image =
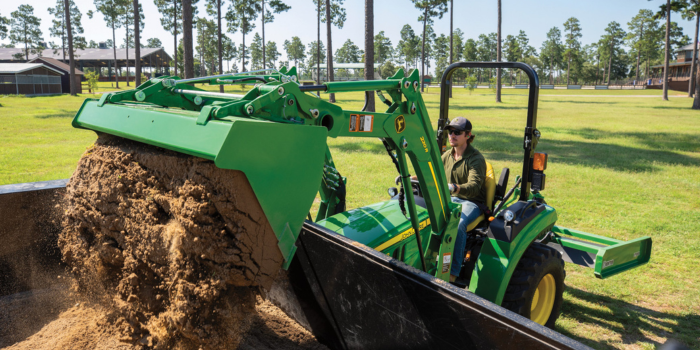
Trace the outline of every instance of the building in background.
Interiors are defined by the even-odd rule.
[[[39,63],[43,64],[48,67],[52,68],[63,73],[61,77],[61,83],[62,93],[70,93],[70,69],[69,64],[61,62],[53,58],[45,57],[36,57],[38,58],[31,59],[28,63]],[[75,71],[75,83],[77,88],[76,93],[82,93],[82,88],[81,83],[84,73],[80,70],[76,68]]]
[[[109,81],[114,80],[114,54],[113,49],[102,45],[103,48],[94,48],[82,50],[76,50],[74,57],[77,68],[84,72],[86,69],[97,71],[100,75],[100,81]],[[167,54],[163,48],[140,48],[142,72],[148,77],[164,75],[168,75],[168,69],[172,66],[173,62],[172,58]],[[129,66],[129,80],[134,81],[134,77],[135,53],[132,47],[128,52],[129,59],[127,61],[127,49],[116,49],[116,53],[119,72],[118,76],[120,81],[126,81],[126,67]],[[23,49],[19,48],[0,48],[0,63],[14,63],[27,62],[23,59],[19,60],[14,58],[19,54],[23,54]],[[28,55],[30,60],[39,57],[43,57],[52,58],[63,63],[68,64],[68,59],[63,60],[63,50],[45,49],[39,55],[33,54]]]
[[[687,92],[689,87],[690,79],[690,74],[693,52],[693,44],[689,44],[677,50],[677,62],[669,62],[669,89],[679,91]],[[664,65],[659,65],[651,66],[651,83],[649,83],[648,88],[657,89],[662,89],[662,85]]]
[[[61,76],[64,74],[58,70],[47,66],[41,63],[0,63],[0,94],[16,94],[29,95],[58,94],[62,93],[61,84]]]

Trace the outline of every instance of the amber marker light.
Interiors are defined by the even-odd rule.
[[[489,219],[489,223],[490,222],[494,220],[496,218],[492,216],[490,217],[489,217],[488,221]]]
[[[547,163],[547,159],[548,157],[546,153],[535,153],[534,155],[533,166],[533,170],[540,171],[544,171],[546,168]]]

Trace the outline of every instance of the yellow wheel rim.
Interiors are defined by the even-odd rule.
[[[531,308],[531,320],[544,326],[551,314],[556,294],[556,285],[554,277],[550,274],[546,274],[540,281],[532,299]]]

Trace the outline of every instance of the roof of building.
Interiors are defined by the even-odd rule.
[[[688,62],[671,62],[669,63],[669,67],[678,66],[689,66],[691,65],[691,61],[686,61]],[[656,65],[649,67],[652,68],[663,68],[664,66],[664,64],[659,64],[661,65]]]
[[[77,61],[86,60],[114,60],[114,53],[113,49],[106,49],[92,48],[81,50],[79,49],[75,51],[75,58]],[[24,52],[24,50],[20,48],[0,48],[0,60],[14,60],[13,55]],[[161,50],[168,60],[172,58],[161,48],[140,48],[140,54],[142,59],[152,54],[158,54]],[[54,49],[46,49],[41,52],[41,57],[49,57],[58,59],[62,59],[64,53],[60,50],[54,52]],[[117,60],[126,60],[127,49],[116,49]],[[129,48],[129,59],[133,60],[135,55],[134,48]],[[32,59],[38,56],[30,53],[29,58]]]
[[[56,69],[47,66],[41,63],[0,63],[0,73],[5,74],[16,74],[31,70],[37,68],[43,67],[53,71],[62,75],[65,74],[64,73]]]
[[[693,49],[693,44],[691,43],[676,50],[676,52],[683,51],[692,51]],[[698,48],[700,48],[700,45],[698,45]]]
[[[27,63],[35,63],[38,61],[40,61],[53,66],[60,70],[62,70],[68,73],[70,72],[70,68],[69,64],[64,63],[56,59],[48,57],[39,57],[32,59]],[[84,75],[84,72],[76,68],[75,69],[75,74],[78,75]]]
[[[336,69],[363,69],[365,68],[364,63],[337,63],[333,62],[333,68]],[[326,69],[327,64],[320,64],[319,68],[324,69]],[[375,69],[379,68],[382,65],[378,63],[375,63],[374,66]]]

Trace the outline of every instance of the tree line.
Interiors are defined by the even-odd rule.
[[[542,80],[552,84],[607,84],[622,80],[643,80],[651,78],[651,66],[664,62],[664,97],[666,97],[668,61],[674,57],[677,49],[697,40],[700,0],[669,0],[656,12],[644,8],[623,26],[616,21],[610,22],[597,42],[585,45],[581,44],[582,30],[580,21],[575,17],[568,18],[562,25],[551,28],[539,50],[531,45],[524,31],[501,38],[499,1],[499,22],[496,32],[480,34],[476,39],[465,39],[465,33],[459,28],[453,30],[452,0],[410,0],[421,13],[417,20],[423,26],[417,34],[409,23],[400,28],[400,40],[394,46],[383,30],[371,37],[372,46],[368,54],[348,38],[336,51],[332,50],[332,26],[342,30],[346,17],[344,0],[312,0],[317,9],[318,39],[305,45],[297,35],[279,44],[265,40],[265,25],[273,22],[276,15],[292,8],[280,0],[205,0],[206,13],[200,15],[196,6],[200,0],[153,0],[160,13],[160,24],[172,35],[176,50],[173,54],[174,74],[187,76],[190,64],[193,76],[253,70],[290,65],[298,66],[303,77],[310,78],[313,70],[324,60],[329,64],[327,80],[334,80],[332,62],[365,62],[365,54],[372,56],[372,61],[381,64],[380,75],[385,78],[393,74],[398,67],[421,69],[422,75],[427,76],[431,70],[438,78],[449,64],[456,61],[521,61],[533,66]],[[105,41],[113,49],[116,69],[117,28],[126,28],[121,48],[157,47],[163,44],[158,38],[151,38],[141,45],[140,37],[144,21],[143,9],[137,0],[94,0],[94,8],[86,13],[91,18],[99,12],[112,32],[112,38]],[[59,44],[50,43],[52,48],[63,53],[64,60],[77,49],[96,47],[95,41],[86,42],[81,22],[82,14],[72,0],[57,0],[55,6],[48,9],[53,17],[49,35],[59,39]],[[9,35],[11,43],[22,45],[24,58],[42,51],[41,19],[33,15],[33,7],[21,4],[8,18],[0,16],[0,39]],[[465,81],[471,76],[477,83],[499,81],[512,84],[523,82],[519,73],[477,69],[455,72],[455,81]],[[696,40],[691,40],[671,18],[671,13],[679,13],[684,20],[696,19]],[[448,12],[450,6],[450,32],[437,35],[433,29],[434,22]],[[340,77],[360,76],[358,71],[337,70]],[[321,22],[326,24],[326,42],[320,40]],[[67,25],[72,25],[71,34],[75,34],[69,49]],[[236,44],[227,34],[240,34],[240,45]],[[248,36],[259,25],[260,29],[251,40]],[[197,46],[193,46],[192,31],[196,34]],[[288,60],[279,61],[283,50]],[[694,59],[691,74],[696,74]],[[688,94],[694,94],[694,83]],[[189,60],[188,49],[193,53]]]

